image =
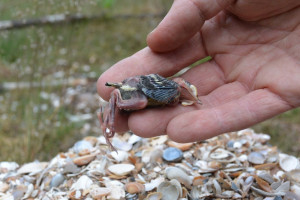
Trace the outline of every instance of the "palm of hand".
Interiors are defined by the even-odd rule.
[[[197,66],[186,73],[182,76],[197,86],[204,106],[200,107],[168,107],[157,109],[144,110],[131,114],[128,119],[128,127],[137,134],[147,137],[167,133],[170,137],[177,141],[185,142],[205,139],[221,133],[247,127],[290,109],[300,105],[300,93],[298,88],[300,81],[297,77],[300,71],[299,64],[300,57],[299,52],[299,37],[300,33],[299,22],[291,19],[300,18],[299,11],[297,9],[292,12],[287,13],[271,18],[254,22],[246,22],[229,15],[222,13],[205,23],[200,32],[180,47],[162,56],[149,51],[149,49],[145,49],[123,62],[123,66],[134,63],[140,64],[147,59],[154,61],[151,69],[142,68],[141,72],[158,73],[165,75],[170,75],[177,71],[185,65],[194,61],[206,55],[213,55],[213,61]],[[163,62],[166,67],[162,69],[154,66]],[[123,121],[123,129],[127,129],[127,117]],[[178,61],[175,67],[167,67]],[[121,68],[120,64],[116,68]]]

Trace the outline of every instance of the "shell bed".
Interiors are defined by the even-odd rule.
[[[300,200],[300,165],[299,158],[281,153],[274,147],[268,145],[269,136],[265,134],[258,134],[249,129],[221,135],[202,142],[181,144],[171,141],[166,135],[149,139],[141,138],[129,132],[121,136],[117,135],[112,140],[113,145],[117,148],[118,153],[110,151],[103,136],[99,137],[87,137],[77,143],[67,152],[59,154],[48,162],[32,162],[20,166],[14,162],[0,162],[0,199],[6,200],[21,199],[40,199],[44,200],[57,199],[84,199],[88,200],[97,199],[124,199],[133,200],[138,199],[161,200],[241,199],[266,200],[293,199]]]

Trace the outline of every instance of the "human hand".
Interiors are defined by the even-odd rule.
[[[172,75],[187,66],[208,55],[212,56],[213,60],[197,66],[184,73],[182,77],[196,86],[203,105],[152,108],[134,112],[118,119],[116,131],[124,131],[130,129],[136,134],[145,137],[167,134],[175,141],[182,142],[199,141],[223,133],[245,128],[284,112],[300,105],[300,43],[300,0],[279,0],[275,1],[263,0],[184,0],[176,0],[167,15],[154,31],[149,34],[147,40],[149,46],[129,57],[119,62],[102,74],[98,81],[98,92],[104,99],[108,100],[111,89],[104,87],[105,81],[117,82],[131,76],[154,73],[167,77]]]

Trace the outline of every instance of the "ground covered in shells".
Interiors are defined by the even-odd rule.
[[[201,142],[180,144],[172,141],[166,136],[162,136],[148,139],[141,138],[129,132],[122,135],[117,135],[112,139],[112,143],[118,152],[110,151],[103,136],[97,137],[86,137],[82,140],[75,143],[73,147],[67,152],[61,153],[48,162],[36,162],[27,163],[21,166],[14,162],[0,162],[0,199],[40,199],[44,200],[57,199],[130,199],[167,200],[234,199],[273,200],[288,199],[296,200],[300,198],[300,163],[299,158],[281,153],[274,147],[268,145],[269,135],[255,133],[250,129],[226,134]]]

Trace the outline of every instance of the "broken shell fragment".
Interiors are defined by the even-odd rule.
[[[75,158],[73,161],[77,166],[81,166],[89,164],[90,162],[94,160],[96,156],[92,154],[88,155],[87,155]]]
[[[235,161],[236,159],[236,158],[235,154],[231,153],[231,152],[217,146],[217,147],[214,148],[210,151],[209,156],[210,159],[225,163],[229,163]]]
[[[175,179],[184,185],[188,188],[191,188],[192,180],[184,171],[179,168],[175,167],[168,167],[165,171],[167,178],[171,180],[171,179]]]
[[[131,171],[135,169],[135,166],[131,164],[114,164],[116,165],[112,165],[108,167],[108,170],[114,174],[119,176],[123,176],[128,175]]]
[[[125,190],[129,193],[133,194],[137,193],[141,193],[145,191],[145,186],[143,184],[136,182],[129,182],[125,184]]]
[[[90,191],[90,195],[91,195],[93,199],[102,199],[102,197],[109,195],[111,193],[111,189],[103,187],[95,186],[97,187],[92,187]]]
[[[172,141],[168,141],[167,144],[171,147],[177,148],[183,151],[184,151],[188,150],[192,147],[193,143],[179,143]]]

